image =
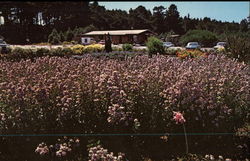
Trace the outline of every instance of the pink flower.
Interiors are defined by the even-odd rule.
[[[186,121],[184,117],[183,117],[182,113],[173,111],[174,115],[173,118],[176,122],[176,124],[181,123],[187,122]]]

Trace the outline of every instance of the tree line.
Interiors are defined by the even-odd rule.
[[[96,1],[91,3],[87,1],[69,2],[71,1],[59,2],[4,2],[0,2],[0,16],[5,20],[0,22],[0,35],[3,36],[8,43],[23,44],[46,42],[53,37],[49,35],[59,35],[58,40],[70,41],[75,36],[80,33],[89,31],[94,29],[99,30],[133,29],[149,29],[160,35],[171,32],[182,35],[186,33],[190,30],[205,30],[213,32],[217,34],[222,34],[228,32],[239,32],[237,31],[245,32],[249,31],[247,19],[243,19],[240,23],[232,22],[224,22],[206,17],[202,19],[196,18],[191,18],[189,14],[187,16],[181,17],[176,5],[172,4],[169,6],[155,6],[152,13],[143,6],[139,6],[135,9],[131,9],[127,12],[119,9],[108,10],[104,6],[100,6]]]

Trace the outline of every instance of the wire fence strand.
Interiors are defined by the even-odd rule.
[[[0,137],[4,137],[21,136],[183,136],[186,134],[184,133],[113,133],[107,134],[109,133],[104,134],[100,133],[95,134],[91,134],[85,133],[87,134],[82,133],[84,134],[0,134]],[[235,135],[235,133],[186,133],[187,136],[213,136],[218,135]]]

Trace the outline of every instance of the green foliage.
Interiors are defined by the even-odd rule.
[[[87,2],[43,2],[35,3],[31,2],[17,3],[5,2],[1,3],[1,11],[5,21],[3,25],[2,24],[1,35],[10,43],[19,44],[23,44],[27,43],[26,39],[29,38],[31,43],[36,43],[48,41],[48,37],[51,33],[51,29],[55,28],[58,31],[64,34],[59,34],[61,38],[50,38],[55,44],[65,41],[71,41],[72,35],[72,33],[68,34],[71,36],[66,36],[65,32],[69,29],[73,30],[74,36],[80,33],[83,33],[95,30],[101,30],[134,29],[139,29],[146,28],[156,32],[159,34],[168,32],[172,29],[178,34],[183,34],[189,30],[198,29],[211,31],[220,34],[226,31],[232,32],[233,31],[248,31],[247,26],[247,20],[243,19],[240,23],[230,22],[222,22],[205,17],[204,19],[200,19],[192,18],[188,15],[181,17],[176,5],[172,4],[167,8],[167,6],[153,6],[153,12],[140,5],[136,9],[131,9],[127,12],[123,10],[109,10],[104,7],[97,4],[98,3],[92,4],[86,1]],[[43,25],[39,25],[42,21]],[[14,12],[13,8],[16,8]]]
[[[191,30],[186,33],[186,34],[181,37],[181,40],[180,40],[183,45],[185,45],[189,42],[193,42],[193,41],[201,43],[201,45],[204,45],[206,47],[211,47],[215,45],[215,44],[218,40],[217,35],[209,31],[203,30]]]
[[[37,56],[39,57],[47,55],[50,51],[49,49],[45,48],[39,48],[38,50],[37,48],[36,55]]]
[[[165,30],[165,25],[163,25],[165,22],[165,16],[166,8],[162,6],[157,6],[159,7],[154,7],[153,10],[153,16],[152,14],[153,21],[155,25],[153,27],[155,32],[159,33],[163,33]]]
[[[225,49],[228,56],[234,58],[238,59],[239,61],[243,61],[247,63],[250,63],[250,32],[246,33],[244,33],[238,32],[240,33],[235,33],[227,35],[226,38],[227,44]]]
[[[152,54],[157,54],[157,53],[161,54],[165,53],[164,52],[163,42],[159,39],[155,37],[149,37],[147,42],[146,44],[148,48],[149,55],[152,56]]]
[[[72,54],[74,54],[72,50],[70,49],[72,48],[67,47],[65,48],[63,48],[62,51],[61,51],[64,56],[74,55]]]
[[[165,54],[168,55],[177,55],[175,54],[179,51],[181,51],[181,49],[177,49],[165,48]]]
[[[72,40],[74,37],[74,33],[69,27],[65,34],[65,40],[68,41],[72,41]]]
[[[123,51],[123,49],[119,47],[115,47],[117,46],[113,47],[112,46],[112,51]]]
[[[61,30],[59,34],[60,40],[60,42],[62,42],[66,40],[66,36],[65,35]]]
[[[85,49],[84,46],[85,45],[83,45],[77,44],[79,45],[75,45],[71,47],[71,51],[72,50],[74,54],[79,55],[83,54]]]
[[[2,48],[1,46],[0,50],[0,54],[6,54],[11,53],[11,49],[12,50],[10,47]]]
[[[56,48],[51,49],[49,54],[51,55],[49,56],[63,56],[63,52],[61,51],[64,50],[60,47]]]
[[[16,57],[17,59],[21,58],[19,59],[24,58],[32,58],[34,55],[35,51],[31,49],[25,49],[18,47],[17,47],[13,49],[11,55],[12,53],[12,56]]]
[[[133,45],[129,44],[123,44],[122,47],[123,51],[132,51],[133,49]]]
[[[48,42],[54,45],[59,44],[61,42],[61,38],[59,33],[58,33],[56,29],[53,29],[51,33],[48,37]]]
[[[177,9],[177,6],[175,4],[171,4],[168,9],[166,13],[166,25],[165,23],[167,30],[167,31],[171,31],[172,30],[177,33],[182,33],[182,29],[183,31],[180,18],[180,15]]]

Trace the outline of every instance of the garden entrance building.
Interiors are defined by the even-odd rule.
[[[155,35],[153,32],[147,29],[144,29],[140,30],[119,30],[101,31],[92,31],[78,36],[81,37],[92,37],[98,42],[101,40],[105,40],[105,39],[108,33],[109,34],[112,42],[114,44],[122,44],[126,43],[135,44],[145,44],[145,43],[147,40],[147,38],[153,35]]]

